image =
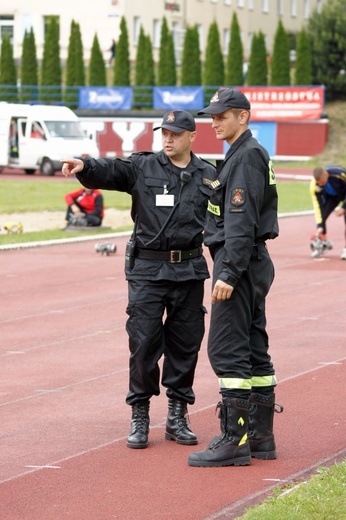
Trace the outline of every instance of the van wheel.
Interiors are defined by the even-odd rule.
[[[25,169],[25,173],[28,175],[32,175],[34,174],[36,170],[34,169]]]
[[[55,169],[53,164],[51,160],[47,158],[44,158],[40,166],[40,170],[43,175],[48,176],[53,176],[55,173]]]

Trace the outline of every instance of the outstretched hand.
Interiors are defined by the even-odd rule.
[[[65,177],[70,177],[82,171],[84,167],[84,164],[82,160],[74,158],[69,158],[71,159],[66,159],[59,161],[63,164],[62,168],[62,172]]]

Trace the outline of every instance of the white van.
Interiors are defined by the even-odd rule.
[[[80,120],[74,112],[67,107],[61,106],[29,105],[0,102],[0,171],[4,167],[24,169],[27,174],[32,174],[38,169],[45,175],[54,175],[55,171],[61,170],[62,165],[59,160],[69,157],[84,157],[91,156],[99,159],[100,153],[95,139],[87,137],[82,127]]]

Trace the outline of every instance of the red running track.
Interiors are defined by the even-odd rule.
[[[274,486],[304,479],[320,465],[330,465],[345,455],[344,380],[346,290],[345,285],[346,263],[339,258],[343,245],[343,221],[333,216],[329,219],[329,236],[334,242],[334,249],[321,259],[310,259],[309,236],[314,228],[313,216],[280,219],[280,237],[268,245],[276,267],[276,278],[268,299],[267,312],[272,355],[279,381],[276,393],[277,401],[285,406],[284,413],[275,417],[278,459],[274,461],[253,460],[251,467],[193,468],[186,465],[189,452],[204,448],[219,428],[214,406],[218,400],[218,385],[207,358],[205,337],[201,351],[195,380],[196,402],[189,410],[192,427],[199,437],[199,447],[180,446],[164,439],[164,427],[167,410],[166,394],[152,399],[150,445],[147,450],[131,450],[126,447],[126,437],[129,432],[130,410],[124,401],[128,385],[128,349],[125,329],[127,293],[123,272],[123,260],[126,237],[113,238],[119,250],[112,256],[101,256],[94,251],[94,241],[0,252],[1,278],[1,368],[0,409],[1,441],[0,464],[0,517],[4,520],[106,520],[110,519],[133,520],[203,520],[235,518],[246,508],[264,499]],[[206,307],[210,309],[210,279],[206,286]]]

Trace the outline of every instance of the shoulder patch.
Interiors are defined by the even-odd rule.
[[[234,206],[238,207],[244,204],[245,202],[245,190],[242,188],[236,188],[232,190],[231,199],[231,204]]]
[[[269,176],[268,183],[270,185],[275,185],[276,183],[276,179],[274,170],[273,163],[270,159],[269,161],[268,166],[268,172]]]

